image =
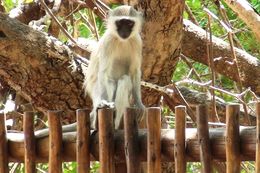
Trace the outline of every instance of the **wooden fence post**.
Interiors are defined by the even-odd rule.
[[[76,111],[77,117],[77,155],[76,153],[77,159],[77,164],[78,164],[77,168],[77,172],[80,173],[89,173],[90,171],[90,128],[90,118],[89,113],[90,115],[90,110],[86,109],[79,109]]]
[[[186,107],[184,106],[176,106],[175,109],[175,137],[174,150],[175,168],[175,172],[178,173],[184,173],[186,172],[186,168],[185,149],[185,136],[186,118]]]
[[[240,171],[240,145],[239,126],[239,117],[240,105],[238,104],[231,104],[226,106],[226,140],[225,138],[226,145],[226,149],[227,169],[227,173],[239,173]]]
[[[138,156],[139,151],[138,140],[138,130],[137,115],[139,111],[137,109],[133,108],[127,108],[124,115],[124,130],[125,148],[125,152],[127,168],[127,173],[139,173],[140,171],[140,162]]]
[[[103,109],[98,109],[98,122],[99,142],[99,153],[100,169],[100,173],[113,173],[115,172],[114,163],[114,126],[113,117],[114,111],[113,109],[105,108],[101,108]]]
[[[36,152],[34,130],[34,112],[25,112],[24,116],[23,117],[23,121],[24,139],[24,145],[25,153],[24,157],[25,161],[24,160],[25,166],[25,172],[28,173],[36,173],[36,165],[35,161],[36,157]]]
[[[148,171],[148,173],[160,173],[161,171],[161,109],[157,107],[152,107],[147,109],[147,128],[148,132],[147,141],[148,142],[147,151]]]
[[[260,102],[256,103],[256,113],[257,121],[256,126],[257,124],[256,133],[256,158],[255,165],[256,173],[260,173]]]
[[[205,105],[198,105],[196,108],[197,123],[198,135],[198,139],[200,147],[200,158],[202,166],[202,173],[208,173],[212,172],[212,164],[211,157],[210,142],[209,138],[208,121],[208,115],[207,106]]]
[[[7,173],[9,172],[8,165],[8,155],[7,138],[6,134],[5,119],[5,115],[4,113],[0,113],[0,172],[3,173]]]
[[[49,111],[48,114],[49,133],[49,173],[62,173],[62,162],[61,158],[62,148],[62,129],[61,125],[60,118],[62,112],[60,111]]]

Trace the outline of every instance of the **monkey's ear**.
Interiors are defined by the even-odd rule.
[[[140,10],[142,10],[141,7],[140,9],[138,5],[135,5],[131,7],[136,10],[137,14],[141,19],[142,17],[142,23],[144,18],[144,13]]]
[[[107,19],[110,15],[111,17],[112,10],[111,9],[107,11],[106,12],[106,17]]]

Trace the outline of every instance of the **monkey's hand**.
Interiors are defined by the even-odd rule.
[[[114,102],[109,102],[105,100],[101,100],[99,104],[97,104],[97,105],[92,111],[90,114],[91,124],[91,129],[96,130],[98,129],[97,114],[97,109],[100,108],[115,108],[115,106]]]
[[[113,102],[109,102],[105,100],[100,100],[102,101],[98,104],[98,108],[115,108],[115,103]]]

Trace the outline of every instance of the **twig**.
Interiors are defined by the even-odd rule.
[[[52,12],[48,7],[44,1],[45,0],[40,0],[40,1],[42,5],[46,11],[54,20],[58,25],[65,35],[76,45],[77,45],[77,43],[71,35],[66,31],[62,25],[55,16]]]
[[[227,25],[233,29],[234,29],[232,25],[229,21],[224,5],[219,0],[215,0],[217,1],[214,1],[216,5],[217,6],[221,16],[224,21]],[[242,49],[243,49],[243,47],[238,38],[236,37],[235,32],[233,32],[235,37],[234,36],[234,40],[236,44],[236,46],[237,46]]]
[[[92,21],[92,22],[94,26],[94,30],[97,41],[99,40],[99,36],[97,27],[95,18],[94,11],[91,11],[91,16],[90,14]],[[94,10],[95,10],[95,9],[94,8]]]
[[[81,47],[83,46],[78,45],[76,41],[74,39],[67,31],[58,20],[52,12],[48,7],[44,1],[45,0],[40,0],[41,3],[47,12],[54,20],[58,25],[64,34],[78,47],[83,50],[86,51],[85,48]]]
[[[93,35],[94,33],[94,28],[92,24],[90,22],[86,16],[85,18],[85,15],[80,12],[79,13],[81,17],[84,21],[87,27],[91,32]]]
[[[199,75],[195,69],[194,69],[192,64],[188,61],[188,57],[184,56],[186,55],[181,54],[181,57],[184,62],[189,66],[189,68],[193,70],[194,71],[192,71],[195,76],[196,77],[198,81],[202,82],[202,81]]]
[[[242,92],[242,84],[240,72],[238,64],[238,61],[235,53],[233,39],[233,34],[232,29],[228,26],[214,14],[209,10],[205,8],[204,7],[204,11],[206,11],[208,15],[212,16],[212,17],[220,23],[228,33],[228,36],[230,44],[233,60],[234,60],[237,72],[238,78],[238,86],[239,92]],[[248,113],[247,106],[244,101],[242,102],[243,106],[243,107],[247,121],[248,124],[251,124],[251,121]],[[242,100],[244,100],[244,99],[245,98],[241,97]]]
[[[78,11],[81,5],[79,3],[76,8],[70,12],[67,16],[64,16],[64,20],[65,20],[70,17],[77,11]]]
[[[185,1],[185,5],[184,8],[185,6],[185,11],[186,11],[191,21],[198,26],[199,26],[199,24],[192,12],[192,11],[189,7]]]
[[[211,23],[211,19],[210,15],[207,15],[208,19],[208,23],[209,37],[209,42],[208,39],[208,33],[206,29],[207,46],[207,51],[208,63],[210,67],[211,71],[211,74],[212,86],[215,86],[215,69],[213,59],[213,51],[212,36]],[[219,119],[216,108],[216,103],[215,94],[214,90],[211,89],[210,91],[211,95],[212,105],[212,113],[213,113],[212,117],[216,118],[216,119],[219,123]]]
[[[142,86],[150,88],[162,93],[163,94],[170,98],[172,98],[173,93],[174,93],[178,96],[179,96],[180,101],[187,107],[187,111],[193,122],[196,122],[195,114],[193,112],[187,101],[185,99],[177,87],[173,84],[166,86],[168,87],[163,87],[153,84],[147,82],[141,81],[141,84]],[[174,113],[174,108],[172,108],[171,109]]]
[[[240,104],[244,104],[246,105],[245,101],[242,99],[241,98],[245,95],[251,91],[251,90],[252,89],[248,88],[244,91],[240,93],[238,93],[238,94],[227,91],[223,89],[219,88],[216,87],[211,85],[211,81],[205,82],[207,83],[203,83],[196,81],[195,81],[191,79],[184,79],[184,80],[177,82],[176,83],[177,87],[179,85],[187,84],[186,83],[199,86],[203,87],[207,87],[216,91],[218,91],[231,96],[235,98],[240,102],[242,103]],[[251,111],[253,111],[254,112],[252,108],[249,107]]]

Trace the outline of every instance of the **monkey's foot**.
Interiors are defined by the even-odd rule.
[[[100,100],[102,101],[98,104],[98,108],[115,108],[115,103],[113,102],[109,102],[105,100]]]

